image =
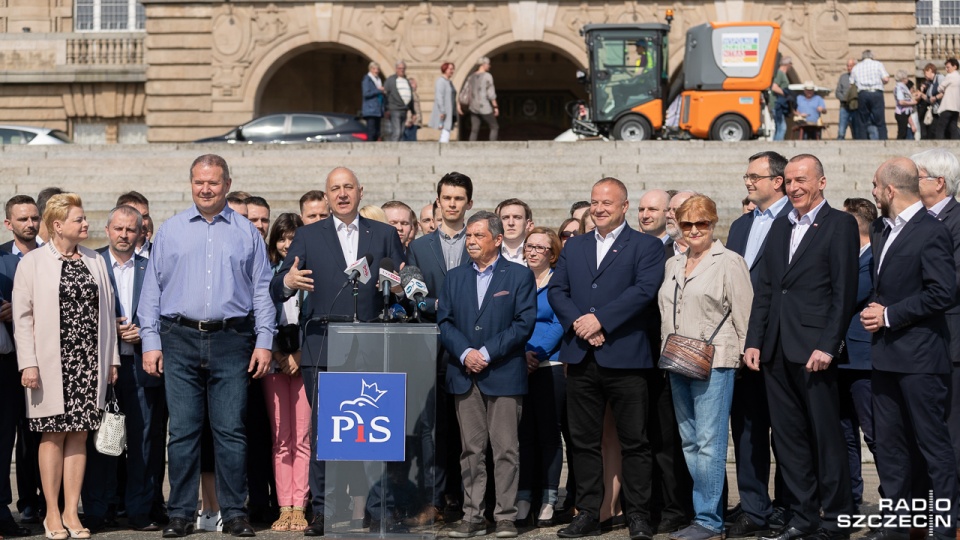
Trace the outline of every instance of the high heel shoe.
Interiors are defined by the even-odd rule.
[[[69,534],[69,538],[73,539],[84,540],[91,538],[91,531],[87,528],[73,529],[66,525],[61,516],[61,521]]]
[[[50,540],[67,540],[70,536],[67,530],[64,529],[52,531],[49,529],[46,523],[46,518],[42,522],[46,538]]]

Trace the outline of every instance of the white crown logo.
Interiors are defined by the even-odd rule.
[[[368,385],[363,379],[362,381],[362,386],[361,397],[365,397],[375,403],[388,391],[380,391],[376,382]]]

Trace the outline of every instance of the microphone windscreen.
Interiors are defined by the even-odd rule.
[[[414,266],[410,266],[411,274],[414,280],[415,279],[422,281],[424,280],[424,277],[421,270],[418,267]]]
[[[390,272],[395,272],[395,265],[391,257],[386,257],[381,260],[379,265],[380,269]]]
[[[367,253],[364,257],[366,259],[367,263],[368,266],[372,264],[373,264],[373,257],[371,254]]]
[[[401,278],[401,285],[405,287],[411,280],[416,278],[413,274],[413,269],[417,269],[417,267],[410,265],[406,265],[401,269],[399,273]]]

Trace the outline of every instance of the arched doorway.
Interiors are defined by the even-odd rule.
[[[369,59],[350,49],[332,47],[328,44],[316,44],[318,46],[294,53],[284,62],[278,62],[278,66],[263,84],[257,100],[256,116],[286,112],[330,112],[357,114],[361,106],[360,83],[368,68]]]
[[[576,79],[576,71],[583,68],[570,59],[566,54],[548,46],[517,42],[488,55],[491,59],[491,73],[494,78],[500,111],[499,124],[499,140],[551,140],[570,127],[570,119],[566,111],[567,104],[576,99],[587,99],[586,90]],[[470,121],[468,116],[460,124],[460,140],[467,140],[470,132]],[[488,131],[484,123],[478,140],[488,140]]]

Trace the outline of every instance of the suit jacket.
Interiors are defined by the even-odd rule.
[[[921,208],[904,227],[888,248],[879,270],[874,270],[874,301],[884,306],[890,326],[873,334],[872,349],[873,369],[901,373],[930,373],[949,374],[952,368],[948,349],[948,329],[944,311],[953,304],[956,292],[956,270],[950,233],[944,225]],[[877,219],[870,230],[874,259],[878,266],[883,246],[883,219]]]
[[[14,244],[14,240],[10,240],[10,241],[0,244],[0,252],[11,254],[12,254],[12,248]]]
[[[752,211],[739,217],[731,224],[727,239],[726,247],[740,255],[741,257],[745,256],[745,252],[754,220],[754,215]],[[753,264],[749,267],[752,285],[756,288],[759,276],[759,264],[762,259],[769,234],[763,240]],[[788,200],[782,209],[775,217],[775,219],[787,216],[793,209],[792,203]]]
[[[953,245],[955,266],[958,278],[957,291],[957,296],[954,303],[946,312],[946,318],[950,336],[949,348],[952,362],[956,365],[960,364],[960,205],[955,198],[951,198],[937,217],[947,228],[952,239]]]
[[[855,218],[824,203],[796,250],[792,262],[788,262],[791,236],[793,226],[787,217],[776,218],[771,227],[761,261],[745,347],[759,349],[762,363],[772,360],[777,349],[782,347],[788,361],[805,365],[815,349],[836,357],[856,306],[859,233]]]
[[[363,76],[361,84],[362,96],[362,107],[361,116],[366,117],[382,117],[384,109],[384,94],[378,89],[368,73]]]
[[[677,255],[674,246],[674,241],[672,238],[668,238],[668,240],[663,244],[664,248],[664,253],[667,260],[672,258]]]
[[[408,252],[408,264],[420,268],[429,293],[426,299],[427,308],[423,310],[424,319],[431,321],[437,321],[435,305],[436,299],[440,297],[440,292],[444,285],[448,272],[441,246],[440,232],[439,228],[433,232],[416,239],[410,244]],[[471,260],[466,250],[466,242],[461,255],[460,266],[470,266]]]
[[[636,231],[626,225],[598,267],[595,234],[580,235],[570,238],[561,253],[549,286],[548,299],[564,329],[559,361],[572,364],[580,363],[591,349],[598,364],[605,367],[627,369],[655,367],[659,352],[660,317],[657,302],[657,294],[664,277],[665,249],[659,238]],[[605,335],[605,343],[596,349],[576,335],[572,327],[575,320],[586,313],[593,313],[599,321]]]
[[[295,293],[287,294],[284,290],[283,281],[295,258],[299,258],[301,269],[311,270],[314,283],[314,291],[307,294],[300,315],[303,331],[302,366],[326,366],[326,324],[320,319],[331,318],[345,320],[354,313],[354,299],[344,271],[352,261],[345,262],[332,216],[318,222],[298,228],[289,249],[287,256],[271,282],[270,291],[273,302],[283,302]],[[357,313],[359,321],[375,321],[383,308],[383,298],[377,287],[380,260],[389,256],[398,268],[406,260],[403,253],[403,247],[394,227],[358,216],[358,256],[372,255],[371,278],[366,284],[360,284],[357,302]]]
[[[872,247],[863,253],[859,258],[858,283],[856,300],[857,304],[846,333],[845,340],[845,350],[843,356],[846,363],[841,363],[838,367],[847,369],[866,370],[872,369],[871,354],[872,335],[864,327],[860,319],[860,313],[867,305],[873,293],[873,256]]]
[[[441,293],[438,315],[441,343],[450,352],[446,374],[447,391],[455,396],[467,393],[474,382],[485,396],[513,396],[527,394],[527,372],[525,358],[525,345],[532,335],[535,326],[537,310],[536,283],[531,271],[500,256],[495,264],[491,281],[481,305],[477,305],[477,272],[470,264],[451,269]],[[479,350],[484,346],[490,355],[490,365],[478,374],[469,374],[459,359],[468,348]]]
[[[12,302],[12,294],[15,274],[20,258],[8,252],[4,252],[0,248],[0,294],[5,301]],[[8,333],[13,339],[13,328],[12,323],[6,323]]]
[[[140,322],[137,313],[140,295],[146,270],[148,259],[140,255],[134,254],[134,278],[131,316],[127,320],[139,327]],[[140,387],[156,387],[162,385],[162,378],[150,376],[144,371],[142,363],[142,343],[134,344],[134,359],[135,379]],[[109,255],[109,247],[105,246],[96,251],[103,257],[107,272],[115,296],[115,312],[118,318],[122,312],[121,303],[115,275]],[[118,352],[121,341],[118,335]]]

